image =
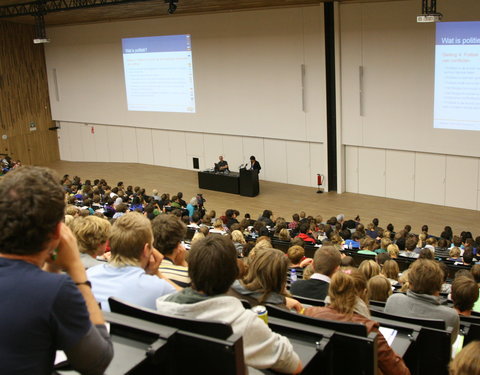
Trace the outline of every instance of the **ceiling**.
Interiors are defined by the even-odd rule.
[[[174,15],[167,14],[168,6],[164,0],[136,0],[136,2],[121,4],[107,5],[98,7],[59,11],[49,13],[44,17],[46,26],[73,24],[103,22],[139,18],[174,17],[184,15],[221,12],[237,11],[257,9],[289,7],[306,6],[310,6],[333,0],[218,0],[178,0],[178,7]],[[29,24],[34,24],[34,17],[29,15],[4,18],[0,18],[0,20]],[[0,0],[0,7],[29,3],[33,0]],[[382,1],[380,0],[337,0],[337,2],[344,3]],[[76,0],[70,0],[62,3],[72,3]],[[389,1],[402,1],[400,0],[386,0]],[[54,0],[45,0],[49,2]]]

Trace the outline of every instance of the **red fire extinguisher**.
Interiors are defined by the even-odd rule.
[[[317,193],[323,193],[324,191],[323,185],[324,179],[324,175],[320,174],[317,174],[317,182],[318,188]]]

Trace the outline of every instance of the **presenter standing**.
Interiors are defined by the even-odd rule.
[[[250,163],[247,169],[254,170],[255,170],[259,173],[261,169],[260,163],[257,161],[256,160],[255,156],[252,155],[250,158]]]

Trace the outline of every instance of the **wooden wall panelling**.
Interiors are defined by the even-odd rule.
[[[16,160],[20,160],[24,164],[31,164],[30,155],[27,144],[25,135],[18,135],[16,136],[9,137],[8,142],[8,146],[9,154],[12,158]]]
[[[43,46],[33,44],[33,26],[4,22],[0,22],[0,133],[8,136],[7,141],[0,144],[1,153],[7,148],[12,157],[19,159],[25,164],[30,163],[40,164],[59,160],[59,151],[56,131],[47,130],[55,125],[51,118],[46,69]],[[30,131],[30,123],[35,123],[36,131]]]

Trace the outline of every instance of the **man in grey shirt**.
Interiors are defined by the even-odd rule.
[[[441,267],[436,261],[423,259],[419,259],[414,262],[411,267],[408,274],[409,284],[409,289],[406,295],[398,293],[392,295],[388,298],[384,312],[413,318],[434,319],[439,319],[445,321],[446,327],[452,327],[452,344],[456,340],[459,330],[459,318],[457,312],[451,308],[440,304],[439,295],[443,281],[443,273]]]

